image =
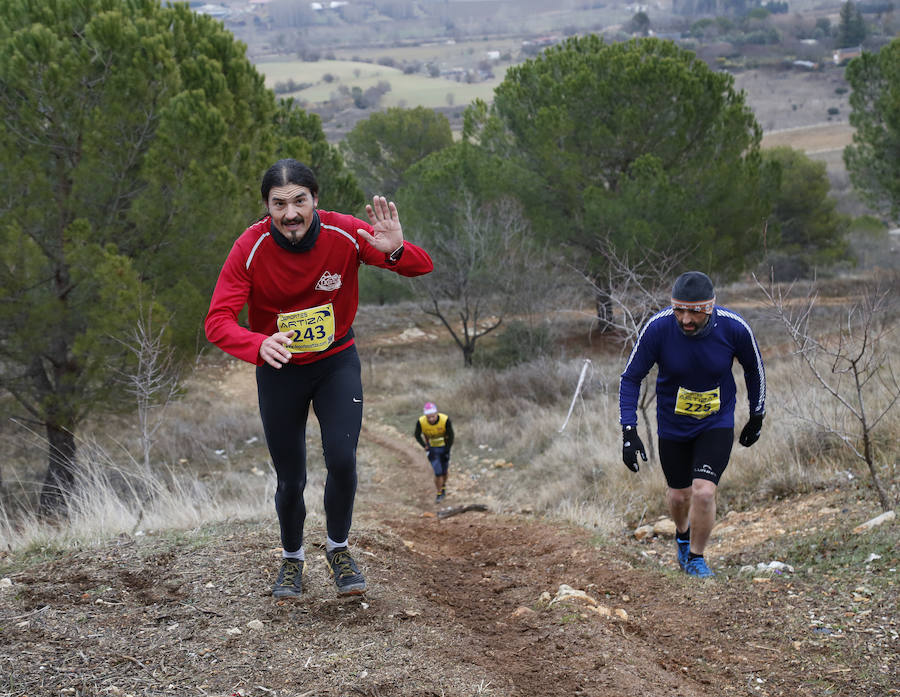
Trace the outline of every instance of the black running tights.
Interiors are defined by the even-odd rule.
[[[280,525],[282,546],[288,552],[297,551],[302,545],[306,509],[303,494],[306,482],[306,423],[311,403],[319,423],[327,473],[324,494],[324,506],[328,536],[337,543],[347,539],[350,529],[357,482],[356,454],[362,419],[362,389],[359,358],[354,345],[345,350],[316,362],[304,365],[286,364],[277,370],[267,364],[257,367],[257,383],[260,414],[268,447],[277,476],[275,504]]]

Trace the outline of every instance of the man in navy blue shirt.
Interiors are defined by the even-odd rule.
[[[714,283],[701,271],[688,271],[677,278],[672,291],[672,305],[653,316],[642,329],[621,376],[619,394],[624,464],[637,473],[639,454],[644,461],[648,460],[637,430],[637,405],[641,383],[655,363],[658,367],[656,392],[660,464],[667,481],[667,501],[676,529],[676,542],[679,566],[691,576],[713,577],[703,555],[715,521],[717,485],[729,461],[733,441],[736,386],[731,370],[735,357],[743,367],[749,402],[749,418],[738,439],[747,448],[758,440],[765,412],[765,372],[759,347],[749,325],[739,314],[715,304]]]

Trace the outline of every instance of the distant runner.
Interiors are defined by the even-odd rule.
[[[419,444],[425,449],[428,459],[433,470],[436,489],[435,503],[443,501],[447,494],[446,485],[450,460],[450,453],[454,438],[454,431],[449,417],[445,413],[440,413],[434,403],[428,402],[424,406],[423,415],[417,420],[414,435]]]
[[[651,317],[640,334],[621,376],[619,395],[623,445],[623,460],[628,469],[638,472],[638,454],[646,462],[647,456],[637,430],[637,406],[641,383],[655,363],[658,367],[656,387],[660,463],[668,485],[667,501],[675,527],[678,564],[689,576],[713,577],[703,555],[715,521],[717,485],[729,461],[734,436],[735,384],[731,368],[735,357],[743,367],[749,402],[749,418],[738,439],[742,446],[750,447],[758,440],[765,413],[765,373],[760,351],[750,326],[738,313],[716,305],[713,282],[702,272],[690,271],[677,277],[672,292],[672,306]]]
[[[361,427],[363,400],[359,358],[354,344],[352,325],[358,306],[358,270],[361,263],[388,269],[406,277],[430,273],[433,263],[426,251],[404,240],[396,205],[377,195],[366,209],[370,223],[345,214],[317,210],[319,185],[311,168],[293,159],[283,159],[272,165],[262,177],[261,196],[268,213],[239,236],[221,269],[205,324],[207,338],[229,354],[256,365],[259,407],[267,444],[277,476],[275,506],[280,525],[283,559],[272,590],[274,597],[300,597],[305,561],[303,534],[306,511],[303,493],[306,483],[306,423],[311,403],[320,426],[327,477],[323,496],[327,531],[325,557],[340,596],[365,593],[366,581],[347,548],[357,483],[356,452]],[[249,329],[238,324],[238,315],[247,304]]]

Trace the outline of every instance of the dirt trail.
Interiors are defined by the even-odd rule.
[[[500,695],[718,695],[744,691],[748,676],[769,667],[778,648],[735,643],[729,633],[737,622],[722,619],[723,614],[739,616],[744,612],[710,585],[702,585],[698,597],[689,597],[697,585],[678,575],[673,579],[638,569],[614,550],[596,548],[585,530],[545,524],[535,520],[484,513],[468,513],[441,520],[428,509],[429,488],[420,497],[423,513],[391,518],[389,507],[382,511],[383,523],[406,542],[421,580],[417,595],[429,601],[430,624],[449,620],[455,625],[444,648],[447,663],[482,667]],[[421,452],[370,432],[367,440],[396,455],[399,473],[421,464]],[[591,600],[553,601],[562,584],[587,593]]]
[[[135,695],[351,696],[532,697],[587,695],[599,697],[709,697],[725,695],[884,695],[880,687],[870,692],[854,678],[862,668],[858,653],[838,654],[822,641],[810,641],[804,615],[816,600],[801,578],[758,583],[724,576],[710,583],[688,579],[674,569],[671,540],[644,545],[624,536],[619,544],[598,546],[587,531],[522,516],[469,512],[443,519],[436,517],[427,463],[410,437],[368,418],[360,449],[361,484],[353,540],[355,553],[372,587],[362,599],[336,600],[319,548],[325,532],[314,523],[307,528],[308,563],[302,600],[274,602],[268,591],[280,552],[275,520],[229,522],[173,536],[123,537],[76,553],[53,556],[11,576],[12,587],[0,592],[0,696]],[[730,521],[730,527],[764,532],[796,515],[797,503]],[[458,477],[446,506],[479,502],[480,491]],[[587,596],[554,601],[563,583]],[[250,371],[236,372],[234,394],[245,392]]]

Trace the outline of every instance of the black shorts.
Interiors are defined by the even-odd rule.
[[[734,437],[734,428],[720,428],[704,431],[691,440],[681,441],[659,438],[659,450],[661,466],[669,488],[682,489],[690,487],[694,479],[704,479],[718,485],[720,477],[728,465]]]
[[[449,449],[445,446],[436,446],[428,448],[427,456],[434,472],[435,476],[446,476],[448,472],[450,453]]]

